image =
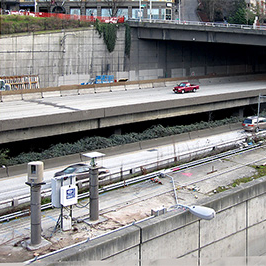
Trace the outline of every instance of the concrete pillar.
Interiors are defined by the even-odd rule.
[[[245,108],[241,107],[239,109],[239,117],[242,118],[244,117],[244,109]]]
[[[114,134],[119,135],[123,134],[122,133],[122,131],[121,127],[116,128],[114,130]]]
[[[31,186],[31,245],[37,245],[41,243],[41,184],[35,184]]]
[[[92,166],[90,170],[90,178],[89,182],[90,182],[89,188],[90,196],[90,221],[95,221],[99,219],[99,201],[98,182],[98,167],[94,166]]]

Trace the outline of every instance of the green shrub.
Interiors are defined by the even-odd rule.
[[[36,152],[22,153],[17,156],[13,158],[7,158],[8,151],[0,151],[0,159],[4,160],[5,163],[1,163],[7,165],[12,165],[26,163],[37,160],[41,160],[73,154],[78,153],[111,147],[145,140],[169,136],[179,134],[196,130],[238,122],[241,120],[235,117],[233,117],[213,122],[200,122],[189,125],[183,125],[171,126],[165,127],[161,125],[155,125],[147,129],[140,133],[135,133],[135,132],[122,135],[114,134],[108,138],[99,136],[86,137],[77,141],[73,143],[59,143],[41,152]]]
[[[8,163],[8,156],[9,150],[0,150],[0,167],[3,166],[7,165]]]
[[[130,26],[126,23],[125,24],[125,52],[126,56],[130,57],[131,43],[131,30]]]

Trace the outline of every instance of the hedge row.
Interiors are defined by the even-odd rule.
[[[36,152],[22,153],[17,156],[13,158],[8,158],[8,154],[4,151],[0,154],[0,158],[1,164],[10,165],[14,165],[18,164],[27,163],[31,161],[48,159],[51,158],[89,151],[131,143],[137,142],[145,140],[174,135],[193,131],[203,129],[215,127],[231,123],[235,123],[240,121],[238,117],[225,118],[227,119],[208,122],[200,122],[189,125],[183,125],[171,126],[165,127],[161,125],[152,126],[152,127],[140,133],[130,133],[122,135],[111,135],[109,138],[97,136],[83,138],[74,143],[59,143],[50,147],[50,148],[41,152]]]

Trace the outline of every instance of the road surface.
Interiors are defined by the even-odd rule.
[[[174,94],[171,87],[163,87],[138,90],[140,89],[105,93],[88,94],[73,96],[53,97],[49,97],[41,99],[5,102],[0,102],[0,122],[4,120],[20,119],[27,117],[36,117],[46,115],[51,115],[63,113],[73,113],[73,111],[80,111],[87,110],[89,115],[89,110],[99,109],[116,106],[126,106],[135,104],[160,102],[166,100],[193,98],[202,96],[222,94],[230,92],[240,92],[258,89],[264,89],[266,86],[265,80],[256,80],[258,81],[253,81],[229,83],[223,84],[201,85],[199,90],[195,93]]]
[[[198,5],[198,0],[181,0],[181,21],[200,21],[198,16],[196,12]]]

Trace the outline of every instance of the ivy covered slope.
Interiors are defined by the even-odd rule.
[[[99,37],[103,37],[103,39],[106,45],[107,49],[110,53],[114,51],[115,46],[117,38],[117,29],[121,24],[104,23],[100,23],[99,20],[96,20],[95,25],[95,27],[98,33],[99,33]],[[124,26],[125,26],[125,53],[128,57],[130,56],[131,40],[131,33],[129,25],[126,23],[121,25]]]
[[[140,133],[136,133],[134,132],[122,135],[112,135],[108,138],[99,136],[86,137],[77,141],[73,143],[59,143],[50,147],[50,148],[41,152],[35,152],[23,153],[13,158],[9,158],[7,150],[0,150],[0,164],[9,166],[18,164],[27,163],[31,161],[48,159],[51,158],[89,151],[131,143],[137,142],[145,140],[152,139],[174,135],[193,131],[198,130],[215,127],[232,123],[240,122],[240,119],[237,117],[226,118],[226,119],[208,122],[203,122],[194,123],[190,125],[181,125],[171,126],[165,127],[161,125],[156,125]]]

